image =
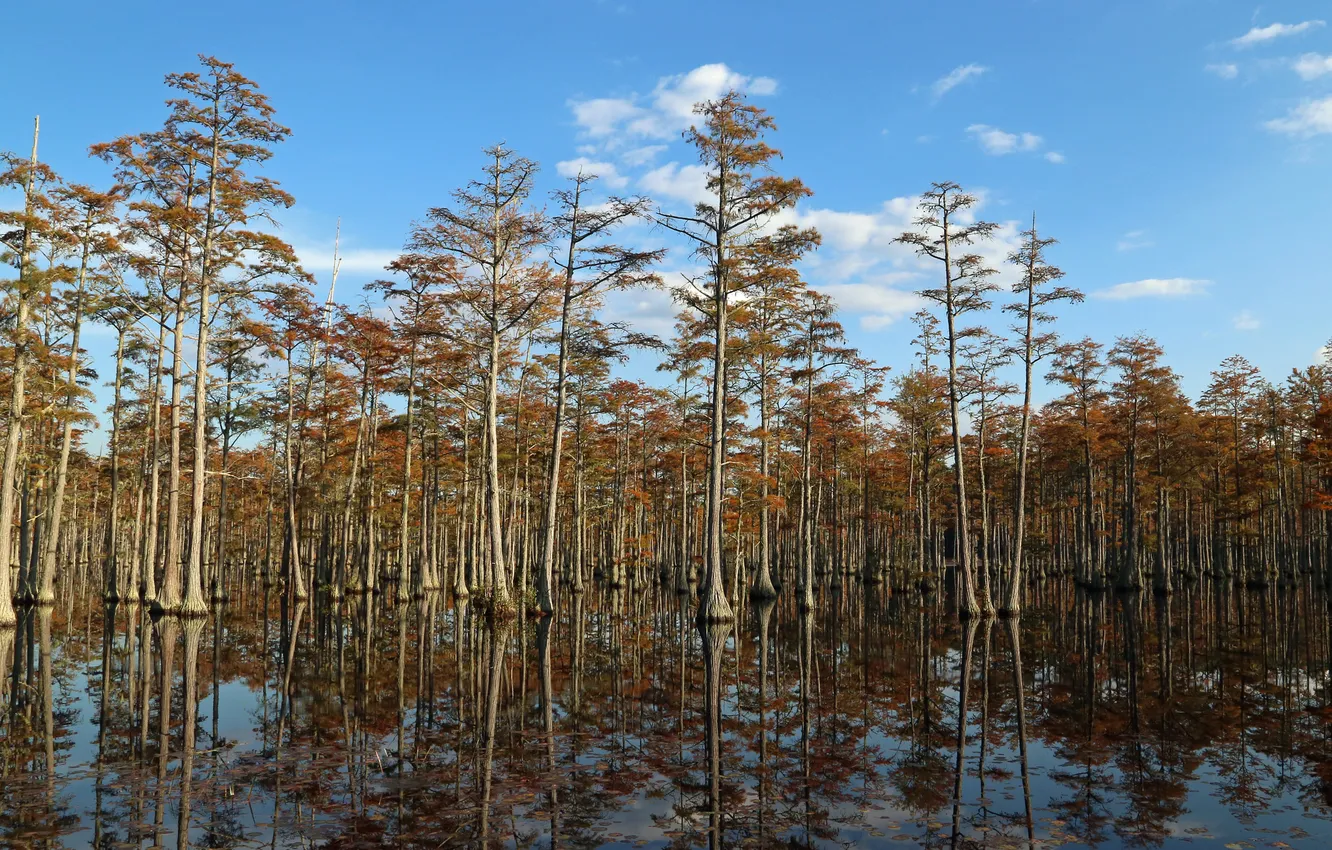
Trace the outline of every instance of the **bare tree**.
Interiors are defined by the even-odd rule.
[[[552,231],[560,236],[560,252],[552,250],[551,261],[561,272],[560,314],[557,347],[554,420],[547,463],[546,494],[542,524],[541,562],[537,574],[538,605],[545,614],[554,611],[551,596],[562,447],[565,427],[568,369],[574,313],[584,302],[594,301],[604,290],[648,283],[647,267],[664,256],[664,251],[634,251],[609,242],[608,237],[619,225],[648,214],[648,202],[643,198],[626,199],[614,197],[599,205],[589,205],[585,193],[596,177],[580,170],[570,181],[572,186],[554,193],[559,209],[552,222]]]
[[[918,294],[942,307],[945,319],[949,362],[948,389],[953,451],[957,522],[957,561],[961,578],[958,614],[963,618],[994,613],[990,610],[982,611],[976,597],[967,503],[959,408],[958,347],[961,340],[972,332],[957,325],[961,316],[989,308],[988,294],[998,288],[991,280],[994,272],[978,253],[957,253],[981,239],[989,238],[998,227],[993,223],[969,218],[966,212],[977,205],[977,199],[952,182],[934,183],[920,199],[914,230],[902,234],[897,241],[914,247],[919,255],[941,262],[944,273],[944,287],[923,290]]]
[[[1054,284],[1065,275],[1061,270],[1045,263],[1044,250],[1057,242],[1053,238],[1040,238],[1033,213],[1031,228],[1022,234],[1022,246],[1009,255],[1008,261],[1021,269],[1023,275],[1012,287],[1013,292],[1026,298],[1004,306],[1004,310],[1017,316],[1020,325],[1013,328],[1019,339],[1012,351],[1024,365],[1023,399],[1018,439],[1017,480],[1014,498],[1014,520],[1012,558],[1005,594],[1000,604],[1001,613],[1016,616],[1021,611],[1024,544],[1025,535],[1026,480],[1029,456],[1033,370],[1034,365],[1058,352],[1058,336],[1053,331],[1041,330],[1055,320],[1048,308],[1060,301],[1081,302],[1084,296],[1079,290]]]
[[[478,349],[484,359],[486,372],[484,397],[485,449],[484,474],[488,553],[495,614],[507,616],[512,612],[500,502],[498,415],[498,388],[511,335],[527,326],[550,296],[555,285],[547,269],[529,264],[532,253],[549,239],[549,223],[541,212],[526,207],[538,165],[500,144],[487,149],[484,177],[455,192],[456,207],[431,208],[426,222],[414,228],[403,262],[419,263],[446,256],[456,258],[461,271],[443,303],[457,321],[457,330],[449,337],[457,343]]]

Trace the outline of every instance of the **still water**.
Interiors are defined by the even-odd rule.
[[[796,847],[1185,847],[1327,847],[1332,843],[1332,709],[1327,596],[1309,585],[1245,593],[1199,584],[1170,597],[1085,595],[1069,586],[1044,585],[1019,622],[958,624],[941,599],[872,589],[825,590],[815,614],[800,615],[789,602],[741,608],[735,624],[699,628],[687,599],[653,589],[566,596],[555,619],[488,626],[484,617],[441,596],[398,606],[379,598],[291,605],[255,589],[197,621],[151,620],[141,607],[66,597],[57,607],[25,612],[17,629],[0,634],[0,845],[19,847]]]

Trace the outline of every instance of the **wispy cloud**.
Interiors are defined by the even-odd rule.
[[[1066,162],[1066,158],[1062,153],[1054,151],[1049,151],[1044,154],[1044,159],[1049,162],[1055,164],[1063,164]]]
[[[1294,24],[1274,23],[1264,27],[1253,27],[1243,35],[1231,40],[1233,46],[1239,48],[1246,48],[1270,42],[1280,38],[1297,35],[1324,26],[1325,22],[1321,20],[1309,20]]]
[[[651,163],[657,155],[666,149],[667,145],[648,145],[623,152],[619,157],[625,164],[631,167],[638,167]]]
[[[387,266],[399,257],[402,251],[394,249],[344,249],[339,252],[339,271],[345,274],[377,274],[384,273]],[[330,241],[328,244],[308,245],[296,244],[294,248],[303,268],[310,272],[331,271],[333,267],[333,247]]]
[[[1043,144],[1043,139],[1038,135],[1030,133],[1009,133],[999,128],[983,124],[974,124],[967,127],[967,132],[977,139],[983,150],[989,155],[1005,155],[1017,152],[1028,152],[1036,150]]]
[[[606,296],[603,316],[608,321],[624,322],[640,332],[652,334],[664,339],[670,337],[679,309],[668,288],[658,289],[635,289],[610,292]],[[680,281],[685,271],[680,269],[660,269],[659,274],[668,285]],[[689,269],[686,274],[693,276],[699,270]]]
[[[1255,330],[1261,327],[1261,322],[1250,310],[1246,309],[1241,311],[1233,317],[1232,322],[1234,329],[1241,331],[1246,331]]]
[[[1154,245],[1154,242],[1147,238],[1147,231],[1138,229],[1126,232],[1123,236],[1116,244],[1116,250],[1123,252],[1127,252],[1150,247]]]
[[[1184,278],[1171,278],[1169,279],[1146,279],[1118,284],[1093,293],[1093,297],[1108,300],[1127,300],[1141,298],[1154,298],[1163,297],[1176,298],[1205,294],[1212,281]]]
[[[968,81],[983,75],[989,71],[988,67],[972,63],[956,67],[946,75],[932,83],[930,89],[934,99],[938,100],[954,88]]]
[[[1292,136],[1304,138],[1325,134],[1332,134],[1332,95],[1318,100],[1309,100],[1290,110],[1285,117],[1268,121],[1264,124],[1269,130]]]
[[[1237,77],[1239,71],[1238,66],[1234,63],[1212,63],[1204,66],[1204,70],[1222,79],[1233,79]]]
[[[579,174],[598,177],[608,186],[612,188],[622,188],[628,183],[628,179],[619,173],[614,163],[597,161],[584,156],[571,160],[557,162],[556,168],[557,173],[564,177],[573,177]]]
[[[1292,67],[1299,76],[1306,81],[1315,79],[1325,75],[1332,74],[1332,55],[1322,55],[1315,53],[1305,53],[1294,61]]]

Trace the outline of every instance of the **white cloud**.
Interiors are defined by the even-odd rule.
[[[620,159],[629,167],[639,167],[648,164],[654,160],[657,155],[666,149],[667,145],[648,145],[625,151],[620,155]]]
[[[933,82],[930,88],[936,101],[954,88],[963,83],[987,73],[990,69],[978,64],[973,63],[956,67],[946,75]]]
[[[1062,153],[1051,151],[1044,154],[1044,158],[1045,160],[1054,164],[1063,164],[1066,162],[1066,158]]]
[[[708,196],[706,185],[707,171],[704,166],[697,164],[681,166],[674,161],[647,172],[639,180],[639,185],[651,195],[684,201],[691,205],[707,200]]]
[[[669,338],[673,331],[674,324],[679,308],[668,290],[664,289],[639,289],[607,292],[602,317],[609,322],[624,322],[638,332],[652,334],[662,338]],[[680,280],[680,272],[660,272],[663,280],[672,285]]]
[[[622,188],[627,185],[629,179],[619,173],[613,163],[594,161],[585,156],[570,160],[558,162],[556,166],[557,173],[564,177],[574,177],[581,172],[585,175],[595,175],[611,188]]]
[[[915,291],[931,285],[938,273],[937,262],[920,258],[912,248],[894,241],[911,227],[918,212],[919,197],[894,197],[871,211],[851,211],[802,207],[783,213],[778,223],[817,228],[823,238],[821,248],[801,261],[801,272],[813,287],[833,297],[843,312],[857,317],[861,327],[870,331],[880,330],[919,308],[922,303]],[[997,282],[1005,286],[1014,272],[1004,259],[1019,244],[1019,223],[1003,222],[993,238],[975,246],[988,265],[1000,271]],[[984,207],[984,193],[978,191],[979,206]]]
[[[372,275],[385,273],[386,267],[400,256],[401,251],[397,249],[344,249],[339,251],[340,272],[344,274],[367,274]],[[331,271],[333,267],[333,247],[331,242],[325,245],[299,245],[293,246],[303,268],[308,272]]]
[[[1246,309],[1241,311],[1233,317],[1232,324],[1235,329],[1241,331],[1246,331],[1258,329],[1261,325],[1260,321],[1250,310]]]
[[[1269,130],[1293,136],[1306,138],[1322,134],[1332,134],[1332,95],[1318,100],[1307,101],[1292,109],[1284,118],[1269,120],[1264,124]]]
[[[729,91],[734,90],[760,96],[773,94],[776,90],[776,81],[766,77],[751,78],[734,71],[722,63],[713,63],[696,68],[684,74],[661,78],[654,89],[651,99],[652,108],[631,123],[630,129],[640,134],[658,137],[669,137],[686,128],[695,120],[693,109],[696,104],[719,98]]]
[[[867,248],[888,249],[904,229],[909,228],[917,202],[916,198],[899,197],[884,202],[878,212],[871,213],[842,211],[827,209],[802,209],[797,213],[800,225],[816,227],[822,235],[826,244],[837,250],[859,250]]]
[[[1148,297],[1184,297],[1205,294],[1212,281],[1207,280],[1180,278],[1147,279],[1119,284],[1093,293],[1093,297],[1110,300],[1124,300]]]
[[[1322,55],[1315,53],[1305,53],[1293,62],[1293,67],[1296,73],[1304,80],[1312,80],[1325,75],[1332,74],[1332,55]]]
[[[650,95],[643,97],[636,94],[622,98],[600,98],[570,102],[576,122],[587,136],[602,139],[611,147],[620,146],[626,138],[639,137],[668,139],[689,126],[695,119],[693,109],[696,104],[719,98],[728,91],[735,90],[754,96],[772,95],[777,91],[777,81],[769,77],[753,77],[740,74],[721,62],[700,66],[686,73],[660,78]]]
[[[626,120],[638,114],[641,110],[630,100],[611,98],[601,98],[578,102],[571,100],[570,105],[574,112],[575,120],[588,136],[603,137],[615,132],[619,125]]]
[[[1237,77],[1239,70],[1237,65],[1233,63],[1213,63],[1204,66],[1204,70],[1222,79],[1233,79]]]
[[[847,317],[868,331],[880,330],[919,308],[921,302],[915,291],[932,284],[938,275],[937,263],[920,258],[910,247],[894,241],[911,226],[918,211],[919,197],[894,197],[869,210],[818,209],[803,203],[778,215],[768,226],[773,229],[788,224],[819,229],[823,246],[802,259],[799,270],[811,286],[834,297]],[[677,152],[679,130],[696,119],[690,111],[694,102],[723,94],[726,88],[742,83],[751,93],[769,91],[776,85],[766,78],[745,78],[718,64],[661,79],[651,96],[631,96],[610,105],[604,100],[582,102],[597,105],[582,112],[583,143],[592,142],[596,149],[579,153],[590,163],[614,163],[617,174],[627,176],[634,187],[679,210],[706,199],[707,168]],[[620,319],[651,332],[669,333],[675,318],[675,306],[663,292],[646,293],[618,293],[607,299],[607,309]],[[975,247],[989,265],[999,271],[999,283],[1004,286],[1015,273],[1004,259],[1019,243],[1020,222],[1004,222],[993,239]],[[1013,134],[1012,149],[1041,153],[1042,140],[1033,134]],[[670,287],[679,284],[679,271],[661,274]],[[960,218],[961,223],[974,219],[975,209]],[[978,190],[979,207],[985,206],[985,193]],[[609,127],[602,137],[592,134]]]
[[[1324,26],[1325,22],[1321,20],[1311,20],[1293,24],[1274,23],[1264,27],[1253,27],[1243,35],[1231,40],[1232,45],[1239,48],[1246,48],[1270,42],[1279,38],[1300,34],[1310,30]]]
[[[1116,243],[1116,250],[1123,252],[1133,251],[1154,246],[1154,242],[1147,238],[1147,233],[1143,230],[1134,230],[1125,233],[1121,239]]]
[[[991,155],[1005,155],[1021,151],[1034,151],[1042,145],[1043,140],[1040,136],[1030,133],[1009,133],[998,128],[983,124],[973,124],[967,127],[967,132],[977,139],[984,151]]]
[[[870,283],[827,283],[815,288],[830,296],[841,310],[860,316],[859,323],[862,328],[869,331],[877,331],[913,313],[926,303],[915,291],[897,289],[886,285]]]

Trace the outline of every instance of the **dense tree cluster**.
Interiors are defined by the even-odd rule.
[[[401,602],[439,590],[477,598],[491,613],[551,612],[595,583],[612,587],[657,583],[697,597],[701,619],[727,621],[740,600],[793,589],[799,606],[813,609],[824,591],[854,581],[906,590],[952,587],[961,617],[1017,612],[1040,580],[1067,575],[1088,588],[1171,590],[1204,574],[1258,586],[1309,574],[1329,581],[1329,511],[1332,507],[1332,371],[1318,364],[1271,382],[1238,355],[1220,364],[1200,398],[1188,399],[1152,338],[1060,340],[1054,312],[1082,299],[1045,257],[1053,242],[1032,224],[1009,259],[1019,283],[1002,293],[980,247],[997,227],[974,216],[975,198],[950,182],[924,192],[913,228],[899,239],[937,267],[909,365],[893,376],[847,345],[832,302],[802,281],[798,261],[818,246],[819,234],[782,223],[809,189],[779,173],[772,118],[734,93],[700,106],[687,137],[707,174],[706,200],[683,212],[640,197],[604,197],[586,172],[547,199],[534,196],[537,165],[501,145],[487,151],[478,177],[410,228],[402,254],[371,288],[382,307],[344,305],[333,297],[337,274],[318,284],[267,223],[294,199],[259,168],[288,133],[259,87],[226,63],[205,57],[198,72],[172,74],[163,126],[91,147],[112,169],[106,190],[67,184],[37,154],[5,156],[0,181],[22,204],[0,214],[5,264],[0,392],[6,406],[0,488],[0,626],[15,622],[14,604],[50,604],[60,582],[92,575],[109,599],[134,598],[188,618],[251,581],[282,588],[292,598],[386,592]],[[609,290],[669,284],[682,307],[675,338],[657,341],[597,318]],[[686,244],[696,276],[659,281],[660,247],[633,245],[644,236]],[[660,385],[617,378],[616,363],[644,345],[663,351]],[[104,451],[90,452],[92,384],[113,387]],[[90,322],[110,329],[115,355],[95,364],[83,348]],[[995,307],[1015,319],[1009,330],[970,324]],[[1036,408],[1042,380],[1056,388],[1055,400]]]

